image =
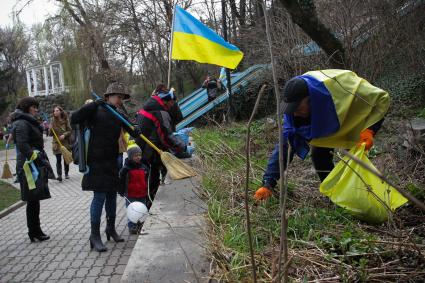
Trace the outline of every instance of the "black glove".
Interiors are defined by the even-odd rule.
[[[42,167],[45,166],[45,162],[42,159],[42,155],[40,151],[39,153],[38,151],[37,156],[34,160],[34,162],[33,160],[34,164],[38,167]]]
[[[122,197],[124,197],[125,189],[125,184],[120,184],[119,189],[118,187],[117,193]]]
[[[138,139],[140,139],[140,134],[141,136],[142,132],[140,128],[136,126],[134,126],[133,129],[129,130],[128,132],[132,138],[133,139],[137,142]]]
[[[138,127],[134,127],[134,133],[136,137],[140,137],[140,136],[142,133],[141,129]]]
[[[93,102],[97,105],[102,105],[106,103],[106,101],[102,98],[98,98],[100,99],[97,99]]]

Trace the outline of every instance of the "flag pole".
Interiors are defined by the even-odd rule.
[[[174,32],[174,26],[176,10],[176,4],[174,4],[173,10],[173,14],[171,28],[171,36],[169,49],[168,64],[168,69],[167,84],[167,88],[170,88],[171,78],[171,61],[172,51]]]
[[[226,74],[227,83],[228,101],[228,117],[229,121],[232,121],[234,116],[234,111],[232,99],[231,78],[230,74],[230,70],[227,68],[225,68]],[[227,29],[226,12],[226,8],[225,1],[223,0],[221,1],[222,9],[222,17],[223,33],[223,37],[226,42],[228,42]]]

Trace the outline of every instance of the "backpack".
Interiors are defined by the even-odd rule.
[[[79,154],[78,143],[81,138],[81,136],[80,125],[78,124],[76,125],[72,125],[72,134],[71,134],[73,137],[71,146],[71,150],[73,161],[73,162],[75,165],[79,165]]]
[[[87,120],[85,124],[77,124],[71,125],[73,130],[72,131],[72,135],[74,139],[71,145],[71,152],[74,164],[79,166],[79,171],[82,173],[88,173],[88,168],[86,162],[87,157],[88,145],[90,138],[90,131],[93,126]],[[96,113],[95,111],[93,115]]]
[[[78,124],[74,126],[73,130],[75,139],[71,146],[71,152],[73,160],[73,163],[79,167],[79,172],[84,173],[84,174],[88,173],[88,167],[86,162],[87,156],[88,145],[90,134],[90,129],[86,127],[85,129],[82,125]],[[89,138],[86,138],[86,134],[87,136]]]

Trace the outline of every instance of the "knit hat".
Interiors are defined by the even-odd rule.
[[[129,159],[132,160],[135,154],[140,153],[141,154],[142,152],[139,146],[135,145],[133,146],[132,147],[127,149],[127,154]]]

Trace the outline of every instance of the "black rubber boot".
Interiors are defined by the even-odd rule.
[[[105,232],[107,237],[108,242],[109,241],[111,237],[112,237],[115,242],[124,242],[124,239],[120,237],[117,233],[115,229],[115,218],[110,217],[108,218],[107,219],[107,224]]]
[[[91,234],[89,239],[90,243],[90,248],[93,249],[93,247],[96,251],[100,252],[104,252],[108,250],[107,249],[104,245],[101,239],[100,232],[100,223],[97,223],[91,222]]]
[[[31,242],[35,242],[35,238],[39,241],[43,241],[48,240],[51,238],[42,232],[40,225],[40,221],[39,217],[40,209],[40,203],[37,199],[37,201],[28,201],[27,204],[26,211],[27,221],[28,231],[28,235],[31,241]]]

